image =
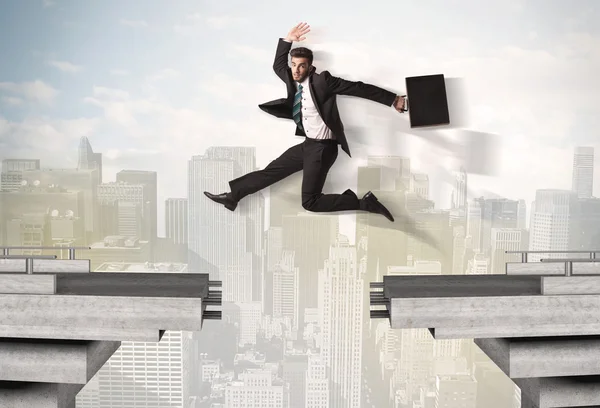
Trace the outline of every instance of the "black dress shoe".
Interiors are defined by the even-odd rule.
[[[237,201],[236,201],[232,198],[231,193],[224,193],[216,195],[212,194],[208,192],[204,191],[204,194],[209,198],[215,202],[222,204],[228,209],[231,211],[235,210],[237,206]]]
[[[366,193],[360,201],[360,209],[373,213],[384,215],[388,219],[393,222],[394,220],[392,215],[383,204],[381,204],[373,193],[370,191]]]

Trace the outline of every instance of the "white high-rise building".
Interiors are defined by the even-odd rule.
[[[188,262],[190,271],[208,273],[212,280],[223,280],[224,301],[248,302],[262,299],[263,263],[264,196],[259,192],[241,200],[234,212],[227,210],[223,206],[208,199],[202,192],[222,193],[230,191],[229,181],[255,169],[254,160],[255,149],[243,147],[210,147],[203,156],[193,156],[188,165],[189,176],[188,193]]]
[[[491,274],[506,274],[506,262],[520,262],[521,258],[521,254],[507,254],[506,251],[512,251],[527,250],[524,247],[524,239],[525,231],[517,228],[492,228],[491,246],[492,250],[491,261]]]
[[[321,355],[326,366],[331,388],[330,397],[330,406],[342,408],[360,408],[361,404],[362,372],[362,351],[363,287],[364,283],[358,272],[355,247],[350,247],[347,238],[340,235],[337,243],[330,248],[330,254],[319,274],[319,297],[320,323],[322,330],[322,342]]]
[[[536,198],[531,210],[529,251],[568,251],[570,228],[570,219],[574,210],[576,199],[577,201],[577,193],[565,190],[557,190],[547,189],[547,190],[536,190]],[[529,254],[529,260],[537,262],[541,258],[564,257],[565,254],[542,253],[540,254]]]
[[[467,219],[467,226],[466,237],[471,237],[471,242],[472,248],[477,254],[481,249],[482,220],[482,210],[480,202],[473,200],[468,202]]]
[[[438,408],[475,408],[477,396],[477,383],[472,374],[457,374],[455,375],[438,375],[435,379],[435,406]]]
[[[242,347],[247,344],[255,345],[256,343],[258,330],[261,323],[262,311],[262,306],[261,302],[237,302],[236,304],[239,308],[240,317],[239,319],[240,323],[239,328],[239,343]]]
[[[393,156],[368,156],[367,161],[367,166],[375,166],[380,167],[380,190],[389,191],[394,191],[398,189],[398,183],[404,183],[404,190],[409,190],[411,182],[410,163],[410,158],[398,156]]]
[[[464,209],[467,204],[467,174],[464,168],[461,167],[459,172],[456,172],[455,177],[455,181],[453,190],[452,194],[452,198],[451,209]]]
[[[293,327],[297,329],[299,318],[299,311],[298,304],[299,298],[298,294],[299,286],[299,268],[294,267],[294,255],[293,251],[284,251],[284,256],[281,263],[273,269],[273,318],[290,318],[293,323]]]
[[[98,372],[99,394],[98,393],[99,408],[126,408],[159,407],[164,406],[184,408],[184,361],[182,331],[166,331],[160,342],[122,342],[121,346]]]
[[[306,375],[306,394],[305,398],[306,404],[306,408],[329,408],[329,383],[327,377],[327,369],[321,356],[317,355],[308,355],[308,369]]]
[[[578,197],[583,198],[591,198],[593,193],[594,154],[594,147],[588,147],[580,146],[575,149],[573,162],[572,183],[572,190],[577,193]]]
[[[171,240],[175,244],[187,244],[188,236],[187,230],[188,226],[188,202],[187,198],[168,198],[165,202],[165,223],[166,237]]]
[[[240,381],[234,381],[225,388],[225,401],[224,408],[236,408],[240,407],[251,408],[260,408],[264,407],[277,408],[289,408],[289,385],[275,382],[271,371],[266,369],[249,369],[240,375]]]

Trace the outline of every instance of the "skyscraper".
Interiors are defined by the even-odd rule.
[[[455,173],[455,180],[454,187],[452,195],[452,209],[462,209],[466,208],[467,202],[467,174],[464,168],[461,167],[459,172]]]
[[[148,239],[153,245],[156,240],[157,234],[157,173],[153,171],[123,170],[117,173],[116,178],[116,182],[124,182],[130,184],[140,184],[144,186],[143,191],[143,209],[144,225],[142,230],[144,237],[148,237]]]
[[[576,147],[573,161],[572,184],[572,190],[577,193],[578,197],[583,198],[591,198],[593,191],[594,154],[594,147],[581,147]]]
[[[98,184],[102,184],[102,153],[94,153],[90,143],[87,137],[83,136],[80,139],[78,150],[78,170],[85,170],[98,169]]]
[[[563,251],[568,250],[570,234],[570,226],[574,211],[576,208],[576,193],[571,191],[548,189],[536,190],[536,198],[531,213],[531,227],[529,239],[529,251]],[[564,255],[552,253],[545,254],[529,254],[530,261],[537,262],[541,258],[548,258],[564,256]]]
[[[188,223],[188,202],[187,198],[168,198],[165,202],[165,221],[166,237],[171,240],[175,244],[187,244],[188,240],[188,235],[187,231]]]

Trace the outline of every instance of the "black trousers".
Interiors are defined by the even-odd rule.
[[[309,211],[318,212],[331,212],[347,210],[360,210],[359,199],[353,191],[347,190],[341,194],[323,194],[322,191],[328,172],[338,156],[338,143],[334,140],[319,140],[306,138],[303,142],[288,149],[280,156],[267,165],[264,169],[249,173],[229,182],[233,199],[238,201],[247,196],[263,189],[299,171],[303,170],[302,188],[301,195],[303,208]]]

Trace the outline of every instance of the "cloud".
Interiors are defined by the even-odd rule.
[[[23,104],[23,100],[21,98],[13,97],[3,97],[2,100],[5,104],[13,106],[19,106]]]
[[[199,85],[200,89],[206,92],[212,96],[231,105],[235,105],[240,107],[247,106],[248,108],[257,109],[257,105],[267,101],[285,96],[285,84],[278,85],[259,83],[251,83],[223,74],[217,74]]]
[[[229,15],[224,15],[222,16],[212,16],[206,18],[206,22],[211,28],[218,29],[222,29],[240,25],[250,22],[246,17],[233,16]]]
[[[120,22],[121,25],[137,28],[141,28],[148,27],[149,24],[146,21],[142,20],[135,20],[121,19]]]
[[[19,83],[9,82],[0,82],[0,91],[6,91],[23,96],[26,99],[30,101],[48,104],[54,101],[59,92],[51,86],[40,80],[36,80],[31,82],[23,82]]]
[[[153,81],[158,81],[164,79],[175,78],[180,76],[181,74],[180,72],[174,69],[170,68],[160,69],[157,73],[147,76],[146,80]]]
[[[86,103],[94,105],[102,108],[106,119],[116,124],[127,127],[132,127],[138,124],[132,112],[128,109],[128,105],[130,102],[130,97],[128,92],[118,89],[95,86],[93,88],[93,96],[85,97],[83,101]]]
[[[263,63],[265,64],[272,65],[275,53],[275,47],[273,47],[273,50],[268,50],[248,45],[242,45],[234,43],[229,43],[227,49],[228,47],[228,52],[226,54],[227,57],[234,58],[238,58],[241,56],[245,58],[248,58],[259,63]]]
[[[64,161],[65,148],[72,145],[75,152],[80,136],[88,136],[94,133],[100,124],[100,120],[93,118],[82,118],[67,120],[60,120],[41,117],[29,117],[20,122],[13,122],[0,116],[0,154],[1,158],[19,157],[42,158],[46,165],[60,166]]]
[[[44,8],[48,8],[53,6],[56,5],[56,2],[51,0],[43,0],[43,6]]]
[[[117,76],[126,76],[130,74],[131,73],[127,70],[121,69],[112,69],[109,71],[110,75]]]
[[[209,28],[219,30],[247,24],[251,21],[246,17],[230,15],[211,16],[207,16],[200,13],[195,13],[187,15],[184,22],[176,24],[174,27],[174,32],[183,35],[192,35],[205,28]]]
[[[76,65],[66,61],[59,61],[53,60],[47,62],[49,66],[50,65],[64,72],[75,73],[81,71],[83,67],[82,66]]]

